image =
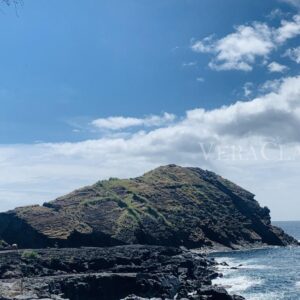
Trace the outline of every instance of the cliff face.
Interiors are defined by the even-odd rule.
[[[190,248],[223,246],[231,248],[238,248],[252,244],[284,245],[296,243],[294,239],[285,234],[282,230],[271,225],[269,212],[267,208],[260,207],[252,194],[229,181],[211,172],[196,168],[185,168],[173,165],[168,165],[154,170],[134,179],[112,179],[105,181],[100,181],[95,184],[73,192],[41,206],[32,206],[20,208],[0,214],[0,237],[10,244],[17,243],[20,247],[37,248],[57,245],[65,247],[70,246],[107,246],[127,244],[149,244],[178,246],[182,245]]]

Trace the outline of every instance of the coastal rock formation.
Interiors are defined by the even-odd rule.
[[[244,298],[237,296],[231,296],[222,288],[211,286],[211,280],[218,275],[215,270],[215,262],[206,258],[200,254],[194,253],[183,249],[158,246],[120,246],[107,248],[47,249],[40,250],[8,251],[0,253],[0,300],[25,299],[48,299],[93,300],[100,299],[104,300],[135,299],[149,299],[154,297],[158,299],[223,300],[240,300]]]
[[[67,247],[90,246],[109,246],[131,244],[141,244],[175,246],[184,246],[188,248],[209,247],[225,247],[235,249],[251,245],[285,245],[297,243],[294,239],[285,234],[282,230],[271,225],[269,209],[260,207],[253,194],[214,173],[197,168],[186,168],[173,165],[160,167],[134,179],[112,179],[98,182],[94,185],[82,188],[41,206],[32,206],[24,207],[0,214],[0,238],[10,244],[17,243],[20,248]]]

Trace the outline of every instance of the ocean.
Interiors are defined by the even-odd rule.
[[[219,262],[225,262],[230,266],[224,266],[220,267],[220,271],[224,276],[213,281],[214,284],[219,284],[223,286],[232,294],[238,294],[243,296],[248,300],[300,300],[300,247],[274,247],[263,249],[257,249],[246,251],[215,253],[211,255]],[[280,227],[300,241],[300,221],[294,222],[273,222],[273,224]]]

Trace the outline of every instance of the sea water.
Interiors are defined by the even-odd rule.
[[[229,266],[221,266],[220,271],[224,276],[213,281],[214,284],[224,285],[231,294],[239,294],[250,300],[300,300],[300,247],[273,247],[264,249],[257,249],[246,251],[215,253],[211,255],[219,262],[226,262]],[[274,222],[274,225],[279,226],[300,241],[300,222]]]

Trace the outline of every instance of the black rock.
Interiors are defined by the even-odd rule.
[[[46,299],[97,300],[118,300],[123,298],[134,299],[141,297],[147,299],[155,298],[168,299],[218,299],[222,296],[232,299],[224,290],[211,286],[211,279],[218,275],[215,271],[216,263],[202,255],[178,248],[158,246],[149,246],[133,245],[131,246],[120,246],[105,248],[75,248],[9,251],[2,252],[0,256],[0,295],[5,299]]]

